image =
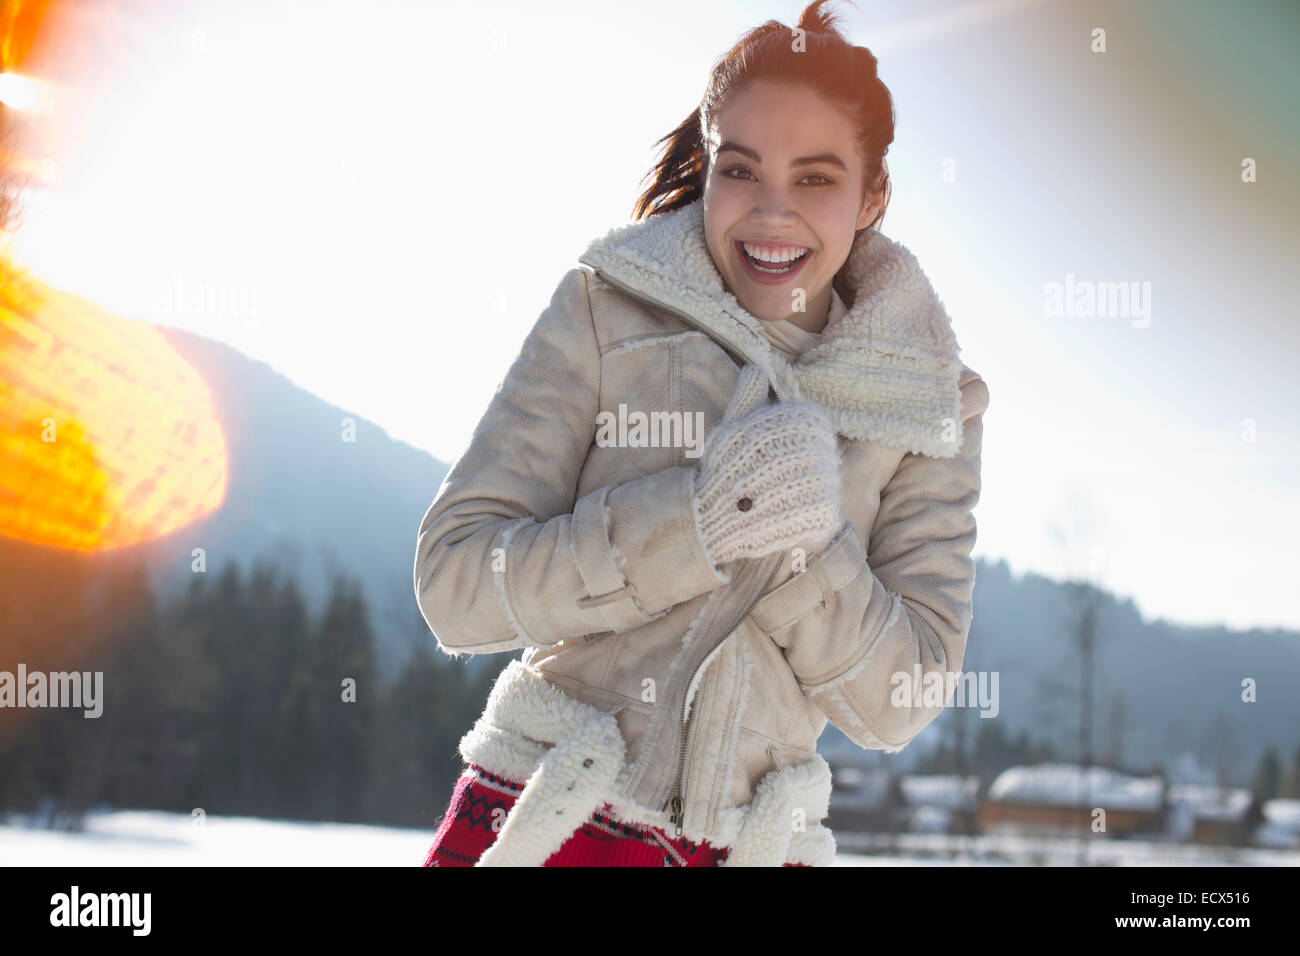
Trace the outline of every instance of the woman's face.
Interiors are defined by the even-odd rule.
[[[762,320],[789,319],[811,331],[821,331],[829,308],[832,280],[846,260],[857,232],[875,219],[882,196],[866,194],[864,162],[855,148],[853,127],[845,116],[810,88],[761,81],[732,96],[720,113],[706,145],[709,165],[703,196],[705,238],[712,257],[729,290],[750,314]],[[771,261],[755,266],[745,249],[780,260],[804,253],[791,269],[789,262]],[[797,291],[803,291],[803,308],[800,312]]]

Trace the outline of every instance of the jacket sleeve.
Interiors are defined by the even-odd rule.
[[[693,510],[694,466],[670,467],[652,475],[596,489],[575,501],[579,478],[596,433],[601,381],[601,354],[591,310],[587,272],[575,266],[562,278],[549,304],[535,324],[472,435],[469,446],[447,474],[418,528],[413,584],[418,605],[441,649],[452,656],[547,646],[578,635],[627,631],[662,616],[675,605],[727,583],[730,576],[713,569],[696,528]]]
[[[983,414],[988,404],[988,387],[974,372],[962,380],[963,443],[954,458],[942,459],[907,453],[881,495],[868,553],[857,529],[847,520],[832,544],[808,561],[805,568],[762,599],[753,609],[754,622],[780,646],[803,690],[847,737],[866,749],[900,750],[943,710],[954,688],[945,675],[960,673],[971,623],[975,565],[970,556],[977,536],[973,510],[979,500]],[[926,695],[937,673],[942,693]]]

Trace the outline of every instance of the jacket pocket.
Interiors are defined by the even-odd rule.
[[[620,342],[602,354],[602,410],[608,429],[603,438],[598,431],[599,444],[618,443],[628,461],[636,463],[643,475],[697,460],[708,426],[719,419],[738,371],[729,356],[704,333],[692,330],[640,336]]]

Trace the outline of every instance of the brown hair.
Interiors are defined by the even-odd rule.
[[[772,19],[746,34],[712,68],[701,103],[679,126],[654,144],[665,144],[661,157],[646,178],[652,181],[634,204],[632,218],[638,220],[690,204],[702,197],[709,160],[704,138],[729,96],[760,80],[809,86],[847,114],[856,128],[858,148],[865,158],[867,191],[877,194],[884,192],[885,200],[871,227],[882,221],[892,191],[884,157],[895,135],[892,96],[877,75],[877,60],[868,48],[851,44],[837,28],[835,15],[820,8],[829,0],[816,0],[804,9],[794,29]],[[794,43],[795,29],[804,31],[802,50]]]

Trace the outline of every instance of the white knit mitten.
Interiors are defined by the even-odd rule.
[[[757,365],[745,366],[721,422],[706,437],[695,471],[695,513],[702,540],[715,567],[737,559],[763,556],[798,544],[820,551],[842,525],[839,454],[835,430],[823,409],[802,399],[767,404],[768,377]]]

